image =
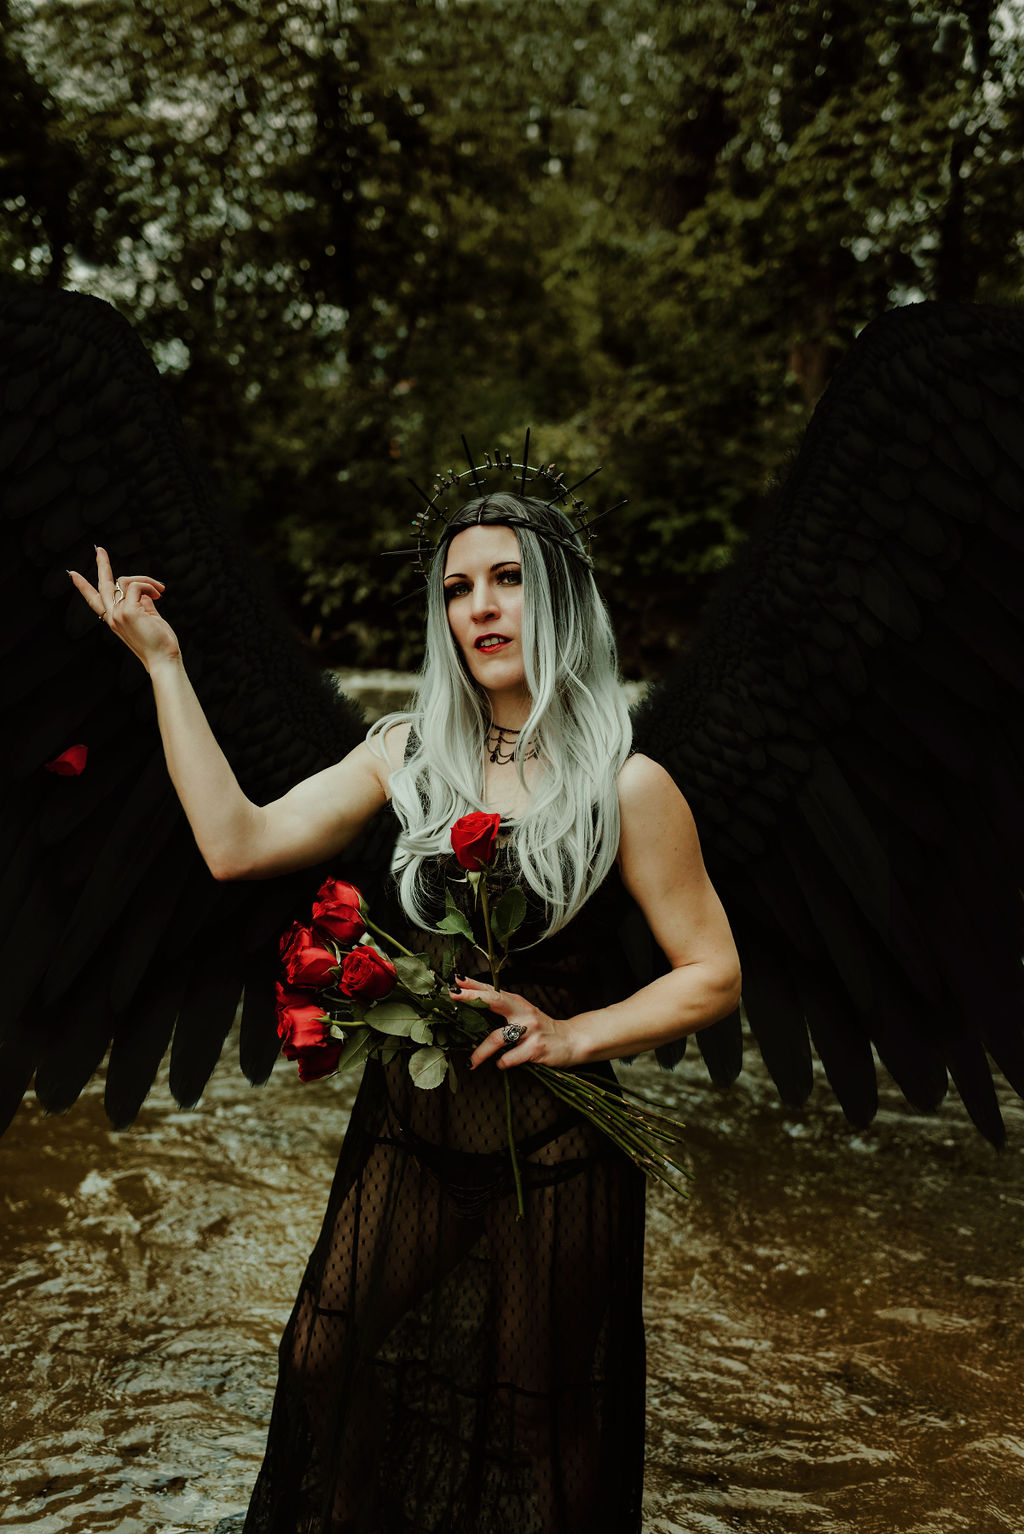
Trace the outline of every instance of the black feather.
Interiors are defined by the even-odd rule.
[[[2,945],[10,977],[0,1053],[0,1116],[9,1117],[34,1068],[39,1096],[54,1110],[72,1102],[111,1044],[105,1099],[112,1122],[123,1126],[136,1114],[171,1043],[171,1086],[183,1103],[200,1097],[253,964],[244,1058],[262,1078],[277,1047],[272,1006],[255,1001],[269,971],[257,956],[308,900],[309,889],[292,877],[239,886],[217,885],[200,859],[164,767],[148,678],[74,592],[64,568],[91,569],[95,541],[107,547],[119,568],[150,572],[168,582],[163,608],[177,632],[199,697],[246,793],[262,804],[344,755],[366,732],[360,714],[315,668],[292,634],[264,578],[231,532],[213,491],[194,462],[167,391],[138,337],[112,306],[82,294],[19,289],[0,293],[0,521],[4,538],[0,646],[4,661],[0,820]],[[345,858],[345,875],[368,885],[387,865],[391,846],[379,827]],[[89,747],[87,766],[79,778],[50,777],[43,765],[74,743]]]
[[[974,1123],[996,1144],[1003,1134],[985,1048],[1019,1091],[1024,1083],[1024,932],[1020,892],[1024,876],[1024,315],[991,307],[928,303],[888,313],[864,329],[815,412],[792,470],[713,599],[692,647],[675,673],[649,692],[635,716],[635,743],[671,771],[697,817],[707,864],[733,922],[744,965],[744,1001],[750,1024],[786,1101],[800,1102],[811,1084],[807,1028],[848,1116],[863,1124],[876,1109],[871,1045],[911,1101],[927,1111],[939,1106],[951,1073]],[[730,750],[718,749],[711,719],[724,726]]]

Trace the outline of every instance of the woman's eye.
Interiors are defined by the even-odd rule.
[[[517,567],[501,570],[495,573],[494,579],[496,584],[520,585],[522,580],[521,569]],[[444,595],[446,603],[469,592],[472,588],[468,582],[458,581],[444,587]]]

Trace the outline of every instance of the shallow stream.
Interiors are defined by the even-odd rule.
[[[812,1534],[985,1534],[1024,1527],[1024,1338],[1021,1224],[1024,1211],[1024,1106],[1005,1094],[1011,1148],[998,1156],[973,1130],[955,1101],[932,1120],[913,1114],[890,1088],[875,1126],[855,1133],[821,1086],[802,1115],[783,1110],[759,1065],[727,1094],[710,1087],[695,1053],[673,1077],[644,1062],[626,1073],[685,1117],[695,1179],[689,1203],[657,1190],[649,1198],[646,1307],[649,1387],[645,1534]],[[109,1130],[95,1085],[66,1118],[46,1119],[31,1100],[0,1144],[3,1464],[2,1528],[42,1534],[208,1534],[243,1507],[261,1456],[275,1376],[275,1347],[321,1218],[353,1090],[346,1080],[303,1086],[282,1060],[267,1088],[252,1089],[225,1057],[199,1111],[182,1112],[159,1090],[127,1134]]]

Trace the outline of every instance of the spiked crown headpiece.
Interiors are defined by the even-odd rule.
[[[592,527],[596,519],[627,503],[623,500],[595,515],[575,492],[601,470],[599,466],[571,485],[566,485],[564,473],[557,472],[554,464],[534,466],[529,463],[530,432],[527,428],[520,462],[515,462],[510,453],[486,452],[484,463],[476,464],[464,435],[461,440],[469,468],[457,472],[450,468],[435,475],[432,494],[428,495],[413,479],[409,481],[426,505],[413,519],[415,546],[416,562],[414,567],[425,579],[437,549],[445,543],[453,516],[466,502],[500,490],[541,501],[548,507],[559,507],[578,536],[579,542],[570,535],[568,526],[564,538],[523,518],[519,523],[514,516],[502,517],[502,525],[530,527],[537,534],[560,544],[592,567],[591,549],[594,539]]]

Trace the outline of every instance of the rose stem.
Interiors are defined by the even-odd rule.
[[[411,951],[374,923],[368,917],[362,916],[363,924],[376,935],[383,939],[407,957],[417,957]]]
[[[487,871],[483,869],[483,876],[480,881],[479,887],[484,920],[488,962],[491,972],[492,984],[496,990],[501,989],[498,985],[498,976],[500,965],[496,964],[493,948],[489,906]]]
[[[517,1205],[517,1220],[524,1217],[524,1207],[522,1183],[515,1143],[512,1117],[510,1080],[507,1071],[504,1074],[504,1086],[506,1105],[506,1120],[510,1154],[516,1191]]]

